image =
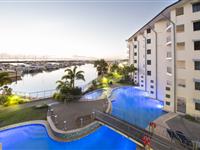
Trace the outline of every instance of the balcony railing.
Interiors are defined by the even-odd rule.
[[[167,59],[172,59],[172,53],[171,52],[167,52],[166,60]]]
[[[171,30],[172,24],[169,22],[167,22],[166,25],[166,32],[171,32]]]
[[[171,36],[168,36],[166,39],[166,45],[170,45],[172,41],[171,40]]]

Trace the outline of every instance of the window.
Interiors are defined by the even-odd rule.
[[[145,81],[141,80],[141,84],[142,83]]]
[[[176,16],[179,16],[184,14],[184,8],[182,7],[178,8],[176,8]]]
[[[137,60],[134,60],[134,63],[137,63]]]
[[[200,82],[195,82],[195,90],[200,90]]]
[[[151,84],[150,88],[154,88],[153,84],[152,86]]]
[[[200,50],[200,41],[194,41],[194,50]]]
[[[196,61],[195,60],[194,65],[195,70],[200,70],[200,61]]]
[[[134,45],[134,48],[137,48],[137,45]]]
[[[177,42],[177,46],[176,49],[179,50],[185,50],[185,42]]]
[[[193,30],[196,31],[200,30],[200,21],[196,21],[198,22],[193,22]]]
[[[140,77],[143,78],[143,76]]]
[[[147,75],[151,76],[149,75],[151,75],[151,71],[147,71]]]
[[[140,86],[143,87],[143,84]]]
[[[186,67],[186,62],[183,60],[177,60],[176,63],[177,68],[180,69],[185,69]]]
[[[176,32],[184,32],[184,24],[180,25],[177,25],[176,28]]]
[[[172,85],[172,81],[167,80],[167,85],[171,86]]]
[[[151,65],[151,60],[147,60],[147,65]]]
[[[147,39],[147,44],[150,44],[151,43],[151,39]]]
[[[137,56],[137,53],[135,51],[134,56]]]
[[[154,80],[149,81],[152,83],[154,83]]]
[[[199,110],[200,112],[200,103],[195,103],[195,110]]]
[[[171,67],[167,67],[167,73],[171,74],[172,72],[172,68]]]
[[[177,86],[185,88],[186,86],[186,80],[184,79],[177,79]]]
[[[166,87],[166,90],[169,91],[170,91],[170,87]]]
[[[166,101],[166,105],[171,105],[169,104],[171,103]]]
[[[172,97],[168,94],[166,94],[166,98],[169,98]]]
[[[154,94],[154,92],[152,91],[149,93]]]
[[[137,41],[137,37],[136,38],[135,36],[134,41]]]
[[[198,3],[196,3],[192,4],[193,12],[197,12],[200,11],[200,2]]]
[[[147,54],[151,54],[151,49],[147,49]]]
[[[147,29],[147,33],[151,33],[151,29],[149,29],[151,28]]]

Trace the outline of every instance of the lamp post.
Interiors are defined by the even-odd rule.
[[[67,130],[67,124],[66,123],[68,122],[64,121],[64,130]]]
[[[83,118],[80,118],[81,126],[82,128],[83,122]]]
[[[57,115],[55,115],[54,119],[56,120],[54,120],[56,125],[58,123],[57,119]]]

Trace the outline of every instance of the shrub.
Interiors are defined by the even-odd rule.
[[[17,95],[12,95],[8,96],[5,96],[6,98],[5,102],[3,104],[4,106],[8,106],[12,105],[21,104],[25,103],[29,101],[29,99],[25,99]]]

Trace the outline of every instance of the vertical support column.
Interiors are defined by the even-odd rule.
[[[145,54],[145,91],[147,91],[147,65],[146,62],[147,64],[146,60],[147,62],[146,50],[146,46],[147,48],[146,43],[147,41],[145,40],[147,40],[145,36],[143,35],[142,35],[145,41],[145,46],[144,50]]]

